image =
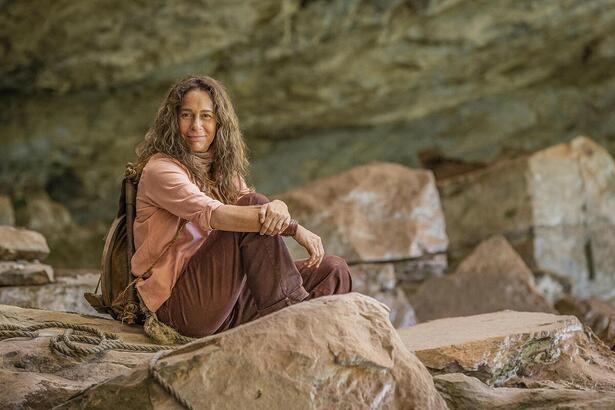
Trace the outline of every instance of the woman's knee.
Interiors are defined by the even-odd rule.
[[[265,195],[255,192],[251,192],[242,196],[237,200],[235,204],[240,206],[259,205],[271,202]]]
[[[335,255],[326,255],[321,264],[321,268],[327,271],[338,280],[337,293],[347,293],[352,291],[352,279],[350,269],[348,265],[344,259]]]

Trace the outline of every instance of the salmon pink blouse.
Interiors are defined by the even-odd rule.
[[[212,228],[210,224],[212,212],[224,203],[206,195],[192,182],[186,169],[173,158],[160,153],[152,156],[142,171],[138,187],[136,202],[136,216],[133,229],[134,234],[135,252],[131,261],[133,276],[142,276],[154,264],[149,278],[137,282],[137,289],[143,302],[151,312],[155,312],[170,297],[172,289],[183,271],[184,266],[206,240]],[[164,249],[171,243],[182,223],[182,219],[187,221],[171,247],[163,254]],[[243,179],[239,181],[241,194],[250,192]]]

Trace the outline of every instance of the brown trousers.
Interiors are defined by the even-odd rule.
[[[159,319],[187,336],[201,337],[220,332],[250,321],[289,305],[321,296],[351,292],[352,281],[349,269],[345,261],[337,256],[326,255],[319,267],[306,268],[305,261],[293,261],[281,236],[269,236],[256,233],[242,233],[214,230],[188,263],[173,289],[170,297],[156,312]],[[270,202],[262,194],[253,193],[241,197],[236,205],[253,205]]]

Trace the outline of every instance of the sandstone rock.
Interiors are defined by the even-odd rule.
[[[479,379],[490,386],[526,387],[531,388],[546,387],[615,392],[615,354],[606,346],[586,332],[577,318],[543,313],[505,311],[468,317],[440,319],[399,330],[400,336],[408,348],[416,354],[423,363],[433,374],[462,373]]]
[[[434,376],[434,382],[438,390],[446,401],[450,409],[469,409],[478,410],[507,409],[511,410],[522,409],[579,409],[584,410],[611,409],[615,407],[615,393],[610,392],[563,388],[519,388],[501,387],[497,388],[486,385],[476,378],[467,376],[461,373],[454,373]]]
[[[4,196],[0,196],[0,225],[6,225],[11,226],[15,225],[15,217],[13,208],[9,197]]]
[[[45,238],[40,233],[24,229],[20,229],[8,226],[0,226],[0,260],[12,260],[23,259],[27,260],[36,259],[43,259],[48,255],[49,251]]]
[[[0,304],[15,305],[15,306],[35,308],[57,311],[67,311],[100,316],[87,302],[83,296],[84,292],[93,292],[98,282],[99,274],[88,270],[82,271],[74,271],[64,272],[60,270],[55,274],[55,282],[49,284],[34,286],[12,286],[0,287]]]
[[[64,402],[74,395],[97,383],[127,372],[150,359],[153,353],[143,353],[112,351],[100,356],[90,357],[84,360],[76,359],[53,353],[49,347],[49,338],[64,331],[59,329],[47,329],[39,331],[42,336],[34,339],[22,338],[13,338],[0,341],[0,408],[21,409],[48,409]],[[28,325],[49,321],[58,321],[95,327],[103,331],[117,333],[124,342],[139,344],[150,344],[150,340],[142,332],[140,327],[123,325],[116,321],[76,314],[45,311],[0,305],[0,323]]]
[[[585,324],[591,327],[598,337],[613,350],[615,347],[615,307],[606,302],[594,298],[583,300],[571,296],[567,296],[556,302],[555,307],[560,314],[574,315]]]
[[[532,274],[521,258],[503,237],[493,237],[480,245],[462,262],[454,273],[447,276],[429,279],[419,286],[415,293],[409,295],[409,299],[416,312],[419,322],[445,317],[460,316],[492,312],[505,309],[528,311],[555,312],[549,302],[536,290]]]
[[[441,209],[433,175],[430,171],[409,169],[396,164],[377,163],[354,168],[341,174],[321,180],[284,194],[279,198],[287,203],[295,218],[308,228],[321,236],[327,252],[338,255],[352,262],[387,261],[408,258],[414,258],[445,251],[448,243]],[[292,249],[300,249],[296,243]]]
[[[0,262],[0,286],[13,286],[36,285],[40,285],[47,284],[54,281],[53,270],[51,266],[34,262],[15,261],[17,262]],[[4,303],[2,301],[0,296],[0,303]]]
[[[566,144],[557,145],[518,159],[497,163],[485,169],[442,181],[439,186],[451,244],[450,248],[454,259],[467,252],[470,247],[487,237],[496,234],[505,234],[532,268],[547,270],[569,278],[573,284],[572,293],[581,297],[595,295],[607,298],[615,297],[615,255],[610,251],[615,243],[615,215],[612,210],[615,205],[615,162],[608,152],[589,138],[579,137]]]
[[[266,409],[279,408],[422,408],[446,408],[436,391],[430,375],[414,355],[410,354],[388,322],[386,309],[379,303],[368,297],[354,293],[347,295],[325,297],[292,306],[255,321],[223,333],[198,340],[161,358],[157,366],[161,375],[189,402],[196,408],[210,407],[223,409],[242,408]],[[147,375],[147,369],[143,366],[130,373],[101,384],[82,393],[61,407],[66,409],[81,408],[99,409],[114,408],[119,401],[130,397],[146,403],[145,408],[165,408],[172,405],[172,401]]]

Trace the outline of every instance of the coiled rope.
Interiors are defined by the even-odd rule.
[[[190,410],[194,408],[185,400],[176,389],[162,378],[156,367],[157,362],[164,354],[172,351],[169,346],[148,344],[131,344],[121,341],[118,335],[108,332],[104,332],[94,327],[57,321],[47,321],[41,323],[25,326],[4,323],[0,323],[0,340],[17,337],[23,337],[36,338],[41,336],[38,331],[42,329],[55,328],[67,329],[63,334],[52,336],[50,340],[50,347],[53,351],[73,358],[82,359],[88,356],[102,353],[112,350],[151,353],[155,353],[149,363],[148,370],[151,377],[170,395],[180,404]],[[76,343],[85,344],[86,346],[77,345]],[[192,339],[186,338],[181,341]]]

